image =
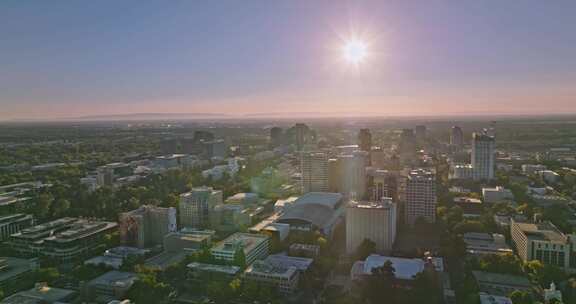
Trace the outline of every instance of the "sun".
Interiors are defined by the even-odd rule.
[[[368,48],[367,44],[363,41],[358,39],[353,39],[346,41],[342,47],[342,55],[345,61],[349,63],[354,65],[358,65],[364,61],[368,55]]]

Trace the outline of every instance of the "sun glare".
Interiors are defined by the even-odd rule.
[[[353,65],[357,65],[363,62],[366,58],[368,54],[368,50],[367,46],[365,42],[357,39],[353,39],[345,42],[342,48],[342,53],[344,60]]]

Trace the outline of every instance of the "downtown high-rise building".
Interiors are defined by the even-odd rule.
[[[328,172],[328,154],[321,152],[301,152],[301,185],[302,193],[315,192],[325,192],[329,191]]]
[[[176,209],[172,207],[168,208],[157,207],[150,205],[144,205],[137,209],[127,212],[121,213],[119,216],[120,240],[123,245],[141,248],[151,247],[162,244],[164,236],[171,232],[175,232],[177,228],[176,221]]]
[[[223,194],[221,190],[215,190],[210,187],[198,187],[191,190],[191,191],[180,195],[179,210],[180,227],[199,228],[205,228],[210,226],[211,221],[210,217],[211,217],[215,206],[223,203]]]
[[[405,223],[412,226],[420,218],[430,223],[434,223],[436,219],[436,207],[437,203],[436,190],[436,183],[435,174],[431,171],[424,169],[417,169],[409,172],[406,177],[403,191],[404,209],[404,215]]]
[[[409,164],[413,163],[416,159],[417,153],[417,146],[416,137],[413,129],[403,129],[400,137],[399,148],[399,155],[401,163],[405,164]]]
[[[495,175],[495,138],[489,135],[485,133],[473,133],[471,159],[471,164],[473,171],[473,178],[477,180],[489,179],[493,179]]]
[[[358,134],[358,145],[361,151],[369,152],[371,151],[372,143],[372,136],[370,130],[366,128],[360,130]]]
[[[464,144],[464,137],[462,129],[458,126],[454,126],[451,128],[450,141],[450,145],[455,146],[453,147],[461,148]]]
[[[354,199],[362,199],[366,196],[367,182],[366,168],[368,165],[369,153],[364,151],[355,151],[354,153],[339,155],[336,160],[336,167],[334,171],[330,170],[330,179],[335,178],[337,179],[337,191],[349,198]]]
[[[274,127],[270,129],[270,146],[274,148],[282,145],[284,141],[284,132],[282,128],[278,127]]]
[[[427,136],[427,127],[424,125],[417,125],[415,128],[415,137],[418,143],[422,144],[425,140]]]
[[[397,205],[393,202],[391,198],[385,198],[376,202],[353,202],[349,204],[346,210],[346,249],[348,254],[353,254],[364,240],[367,239],[375,243],[377,252],[382,253],[389,253],[392,249],[395,240],[397,227]]]

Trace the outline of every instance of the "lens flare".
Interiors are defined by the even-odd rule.
[[[367,45],[364,41],[356,39],[346,41],[342,47],[342,55],[345,61],[353,65],[357,65],[363,62],[366,58],[368,54],[368,49]]]

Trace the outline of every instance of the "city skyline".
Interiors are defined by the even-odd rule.
[[[267,116],[355,116],[513,115],[562,114],[576,113],[575,90],[576,70],[572,58],[576,50],[575,20],[572,15],[576,5],[573,1],[558,1],[553,4],[533,0],[521,2],[431,1],[416,4],[397,1],[291,1],[286,3],[266,1],[202,3],[195,2],[149,3],[100,1],[96,3],[3,2],[0,6],[0,36],[3,42],[0,46],[0,120],[35,119],[55,119],[139,113],[209,113],[236,118]],[[353,69],[342,60],[340,51],[345,42],[356,39],[365,42],[369,54]]]

